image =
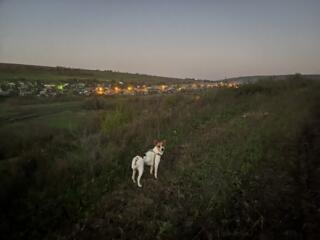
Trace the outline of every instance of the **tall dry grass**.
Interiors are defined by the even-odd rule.
[[[142,240],[155,236],[161,239],[192,238],[243,238],[303,236],[304,232],[301,228],[301,202],[310,197],[302,190],[307,187],[300,182],[306,172],[304,165],[302,141],[317,141],[304,138],[305,132],[315,127],[319,98],[319,83],[300,79],[291,79],[279,82],[265,81],[235,89],[206,90],[189,93],[160,96],[92,98],[86,99],[79,110],[86,113],[85,123],[75,129],[52,129],[44,123],[38,125],[38,132],[28,131],[29,126],[22,127],[26,132],[17,132],[9,125],[1,128],[2,140],[15,135],[15,141],[1,145],[1,182],[1,232],[5,239],[25,239],[65,237],[71,226],[86,229],[77,237],[94,236],[98,239],[107,237],[122,238],[136,238],[139,233]],[[144,176],[145,188],[139,193],[130,182],[130,159],[137,154],[143,155],[151,147],[154,139],[166,139],[168,144],[160,170],[160,180],[154,183],[149,177]],[[95,230],[95,235],[90,230],[90,221],[98,217],[105,224],[103,229]],[[145,203],[138,208],[133,204]],[[307,158],[312,157],[315,152],[310,152]]]

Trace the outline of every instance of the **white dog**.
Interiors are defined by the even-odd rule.
[[[138,172],[138,176],[137,180],[138,184],[139,187],[143,187],[142,186],[140,182],[141,177],[144,171],[144,165],[146,165],[150,166],[150,174],[152,174],[154,169],[154,176],[157,180],[157,175],[159,163],[160,163],[161,157],[163,155],[165,147],[164,146],[166,141],[164,140],[162,141],[155,141],[155,147],[147,152],[146,152],[144,157],[139,156],[135,156],[132,161],[132,165],[131,166],[133,171],[132,175],[132,179],[135,184],[136,182],[135,177],[137,170]]]

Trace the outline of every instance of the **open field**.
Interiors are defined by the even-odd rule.
[[[224,84],[223,82],[218,82],[190,79],[184,79],[164,77],[141,74],[124,73],[111,71],[91,70],[60,67],[52,67],[28,65],[16,64],[10,64],[0,63],[0,97],[33,96],[44,97],[69,96],[120,95],[147,95],[161,93],[172,93],[193,90],[201,88],[224,87],[238,87],[235,83]]]
[[[38,81],[51,83],[64,82],[72,82],[77,81],[86,82],[84,81],[93,82],[106,82],[115,83],[119,81],[123,81],[127,84],[149,84],[176,83],[184,83],[193,82],[192,80],[157,76],[153,76],[144,74],[132,73],[126,73],[108,70],[103,71],[99,70],[91,70],[71,68],[62,67],[32,66],[34,65],[12,64],[0,63],[0,81]]]
[[[320,177],[320,83],[297,76],[288,80],[278,81],[268,80],[229,89],[209,89],[169,95],[54,98],[50,99],[24,98],[8,98],[0,102],[0,207],[0,239],[231,239],[319,239]],[[131,181],[131,158],[137,154],[141,155],[152,147],[154,138],[167,140],[166,152],[160,165],[158,181],[152,179],[147,170],[142,178],[143,189],[138,189]]]

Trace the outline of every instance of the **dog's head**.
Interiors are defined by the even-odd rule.
[[[166,140],[160,140],[162,141],[158,140],[154,140],[154,142],[155,148],[160,155],[162,155],[164,152],[165,148]]]

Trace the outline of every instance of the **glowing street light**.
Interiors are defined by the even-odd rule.
[[[105,92],[103,87],[98,87],[95,89],[97,94],[99,95],[103,95]]]
[[[120,88],[116,86],[115,88],[114,86],[114,89],[116,93],[120,92]]]
[[[166,85],[165,85],[161,85],[161,87],[160,87],[163,92],[167,87]]]

